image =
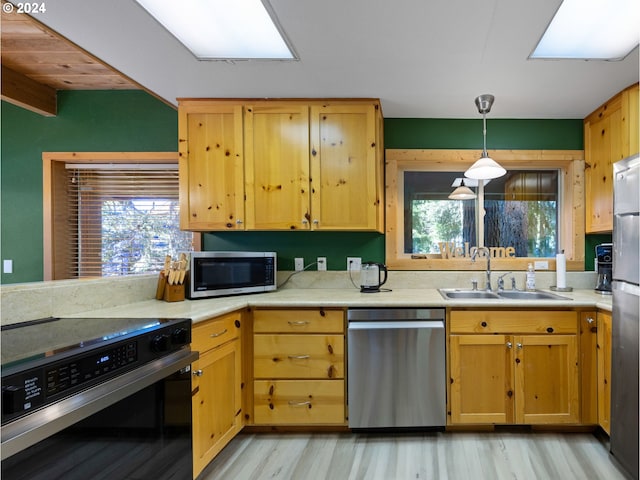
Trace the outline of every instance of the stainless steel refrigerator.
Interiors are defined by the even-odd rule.
[[[613,239],[613,269],[612,296],[613,294],[611,409],[610,450],[613,457],[635,480],[639,478],[639,426],[638,422],[639,402],[639,359],[638,348],[639,342],[640,266],[640,216],[640,158],[635,155],[614,164],[614,216]]]

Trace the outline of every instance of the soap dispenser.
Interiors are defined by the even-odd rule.
[[[529,263],[528,266],[526,274],[526,281],[525,283],[527,292],[528,291],[534,291],[536,290],[535,281],[535,272],[534,268],[533,263]]]

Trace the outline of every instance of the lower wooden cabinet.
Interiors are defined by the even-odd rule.
[[[253,311],[253,417],[255,425],[346,425],[344,310],[314,308],[310,309],[257,309]]]
[[[452,311],[450,317],[449,357],[450,385],[450,424],[556,424],[579,423],[579,383],[577,327],[577,312],[523,311]]]
[[[255,380],[254,385],[254,417],[257,424],[301,425],[336,424],[343,424],[345,417],[344,390],[345,386],[343,380]]]
[[[241,313],[233,313],[196,324],[193,328],[193,349],[200,348],[200,358],[192,366],[193,465],[195,478],[220,451],[243,427],[242,414],[242,386]]]
[[[607,312],[598,312],[597,317],[597,365],[598,369],[597,382],[598,416],[598,423],[607,434],[610,434],[610,422],[611,394],[610,381],[611,377],[612,329],[612,315]]]

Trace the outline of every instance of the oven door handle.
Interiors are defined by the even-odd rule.
[[[179,371],[198,359],[198,352],[193,352],[187,347],[162,357],[101,383],[19,418],[3,426],[1,430],[1,459],[3,460],[35,444],[113,404]]]
[[[436,321],[393,321],[349,322],[348,326],[348,330],[373,330],[390,329],[394,330],[403,329],[422,329],[426,328],[433,329],[445,329],[444,321],[438,320]]]

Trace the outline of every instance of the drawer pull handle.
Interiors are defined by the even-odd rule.
[[[292,407],[300,407],[307,406],[311,407],[311,401],[296,402],[294,401],[288,401],[288,405]]]
[[[291,359],[309,359],[311,355],[305,354],[301,355],[289,355],[288,358]]]
[[[194,372],[193,370],[193,375],[199,377],[201,377],[203,375],[203,371],[201,370],[195,370]]]
[[[304,326],[309,324],[311,322],[307,321],[288,321],[288,324],[292,326]]]
[[[225,328],[222,332],[216,333],[214,333],[210,335],[211,338],[215,338],[223,335],[227,333],[229,331]]]

